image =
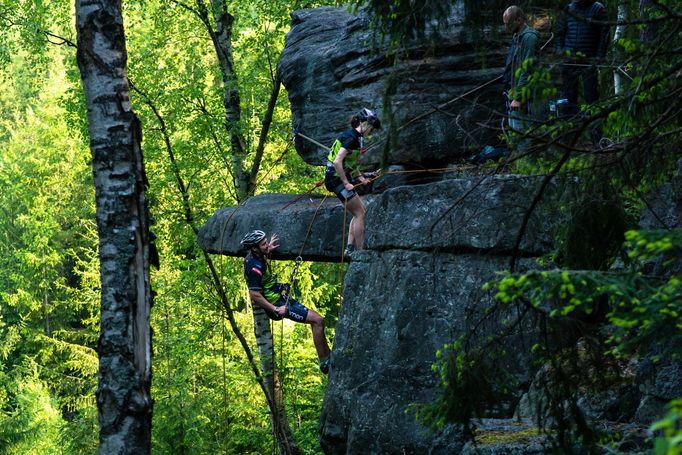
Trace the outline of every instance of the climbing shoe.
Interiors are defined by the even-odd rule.
[[[344,252],[344,256],[348,256],[350,257],[356,250],[355,245],[349,244],[348,244],[345,249]]]
[[[320,359],[319,364],[320,371],[324,374],[328,374],[330,367],[330,356],[327,356],[326,358]]]

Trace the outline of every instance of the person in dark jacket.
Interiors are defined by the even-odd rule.
[[[606,9],[602,3],[592,0],[573,0],[565,9],[557,24],[556,31],[556,51],[566,57],[568,61],[562,68],[563,91],[574,112],[577,112],[579,89],[579,79],[582,79],[584,101],[589,105],[599,100],[597,69],[594,65],[595,60],[603,59],[606,55],[609,39],[609,28],[606,22],[608,18]]]
[[[506,9],[503,15],[503,21],[508,32],[512,33],[512,40],[506,58],[503,82],[507,97],[509,121],[510,127],[517,130],[525,129],[528,125],[522,119],[527,118],[531,111],[532,97],[528,90],[529,81],[533,70],[533,62],[537,55],[539,36],[538,31],[527,25],[524,13],[520,7],[513,5]]]

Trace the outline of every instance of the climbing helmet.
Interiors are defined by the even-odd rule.
[[[248,247],[258,245],[266,236],[265,232],[261,230],[253,230],[245,235],[242,239],[240,244]]]
[[[369,125],[376,129],[381,129],[381,124],[380,120],[374,111],[364,108],[358,113],[358,117],[360,121],[368,121]]]

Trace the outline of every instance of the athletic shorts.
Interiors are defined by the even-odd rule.
[[[327,190],[335,194],[340,201],[345,203],[345,202],[349,201],[357,195],[357,192],[354,190],[348,191],[339,177],[337,176],[332,177],[326,176],[325,179],[325,186]]]
[[[305,322],[309,311],[309,309],[292,297],[289,297],[288,304],[288,311],[284,317],[297,322]],[[282,319],[283,317],[274,312],[266,311],[269,318],[277,321]],[[286,297],[281,296],[275,304],[277,308],[286,304]]]

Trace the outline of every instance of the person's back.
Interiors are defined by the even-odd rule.
[[[609,39],[609,27],[606,22],[608,18],[606,10],[602,3],[592,0],[573,0],[567,7],[557,24],[556,35],[556,48],[558,52],[569,55],[562,67],[563,96],[568,100],[567,113],[574,115],[579,112],[579,80],[583,81],[583,97],[586,104],[596,103],[599,99],[597,60],[605,58]],[[597,122],[590,127],[590,135],[593,145],[598,146],[601,136],[601,124]]]
[[[605,57],[608,44],[608,26],[602,22],[607,22],[606,9],[602,3],[592,0],[573,0],[566,8],[557,25],[556,36],[556,48],[560,51],[567,51],[572,55],[581,55],[589,58],[596,57],[601,58]]]

